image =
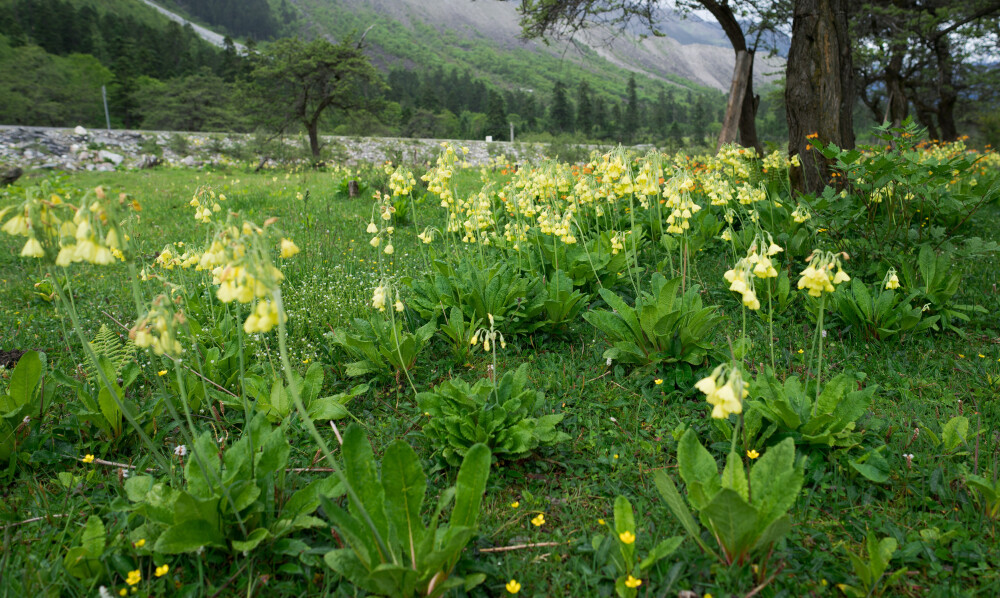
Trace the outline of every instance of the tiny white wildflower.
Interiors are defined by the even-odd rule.
[[[187,452],[186,446],[184,445],[178,445],[174,450],[174,454],[177,456],[182,457],[186,456]]]

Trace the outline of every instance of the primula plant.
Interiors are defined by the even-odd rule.
[[[686,485],[687,503],[698,513],[698,519],[718,545],[719,553],[712,549],[705,540],[698,525],[670,477],[662,470],[657,471],[654,478],[657,488],[675,517],[704,551],[729,565],[752,562],[765,565],[757,559],[768,554],[776,543],[791,530],[791,522],[787,513],[796,501],[804,480],[804,461],[796,458],[794,441],[788,438],[766,450],[750,469],[748,477],[740,456],[734,451],[730,452],[721,475],[714,457],[701,445],[694,430],[688,430],[679,441],[677,459],[680,476]],[[759,576],[764,576],[762,565]]]
[[[486,445],[497,459],[515,460],[523,457],[536,448],[561,442],[569,438],[565,433],[557,431],[556,427],[563,418],[563,414],[538,415],[545,410],[544,393],[527,387],[527,367],[525,363],[513,372],[508,372],[496,382],[490,379],[481,379],[471,386],[461,379],[446,380],[431,391],[417,394],[419,409],[428,419],[422,431],[441,456],[452,466],[457,466],[473,445],[481,443]]]
[[[538,318],[543,311],[546,295],[543,283],[534,277],[519,272],[515,266],[503,261],[483,268],[467,258],[456,267],[448,263],[435,262],[438,273],[411,282],[413,296],[409,301],[409,306],[426,320],[437,321],[453,307],[461,308],[466,320],[485,322],[491,313],[499,327],[504,333],[531,332],[543,324]]]
[[[873,290],[856,278],[848,285],[843,286],[833,295],[833,306],[838,316],[848,327],[848,332],[867,340],[888,340],[908,332],[915,334],[929,330],[937,330],[938,315],[925,316],[924,310],[920,307],[914,307],[911,302],[919,295],[915,292],[906,296],[895,291],[899,284],[895,271],[891,271],[883,282]]]
[[[132,541],[145,540],[154,552],[165,554],[193,552],[206,547],[235,552],[250,552],[263,542],[283,537],[299,530],[321,526],[324,522],[311,515],[319,506],[321,497],[332,497],[345,492],[337,477],[331,476],[315,481],[285,498],[285,470],[291,448],[283,428],[271,428],[264,414],[260,412],[251,422],[242,437],[222,451],[210,431],[200,434],[189,451],[175,451],[175,458],[185,459],[183,481],[146,475],[131,476],[124,484],[129,503],[125,508],[133,525]]]
[[[334,332],[333,343],[342,348],[349,358],[355,360],[346,364],[346,374],[351,377],[369,375],[405,374],[414,367],[417,358],[432,337],[436,329],[436,322],[430,321],[412,332],[406,331],[406,323],[402,317],[388,318],[373,314],[368,320],[358,318],[354,319],[353,326],[350,330],[339,329]]]
[[[50,403],[56,385],[40,386],[46,373],[46,357],[44,353],[30,351],[21,356],[16,366],[11,373],[7,387],[0,397],[0,464],[6,463],[15,452],[20,441],[28,434],[31,418],[37,415],[41,400]],[[46,397],[42,397],[44,387]]]
[[[379,469],[367,439],[359,426],[352,425],[345,431],[343,439],[344,473],[346,480],[357,493],[357,500],[350,499],[346,509],[330,500],[323,500],[323,510],[347,546],[330,551],[323,557],[328,566],[356,586],[372,594],[391,597],[440,596],[455,588],[469,590],[484,581],[486,575],[455,576],[454,570],[464,548],[476,533],[480,507],[490,470],[490,450],[481,443],[470,447],[461,463],[454,486],[442,492],[428,524],[424,522],[424,503],[427,491],[427,480],[417,455],[403,440],[396,440],[386,448]],[[454,500],[454,506],[447,524],[440,523],[441,515]]]
[[[749,386],[748,408],[759,412],[770,424],[758,435],[758,443],[768,443],[787,437],[793,438],[799,446],[806,445],[836,448],[849,448],[860,444],[860,433],[856,432],[856,420],[868,410],[877,389],[874,385],[859,390],[860,377],[841,373],[826,382],[817,397],[813,387],[816,382],[811,380],[804,383],[796,376],[787,377],[783,383],[770,371],[757,376]]]
[[[627,304],[621,297],[606,289],[600,289],[599,294],[613,311],[595,310],[585,313],[584,318],[608,337],[611,347],[604,352],[604,358],[647,369],[661,365],[681,362],[694,366],[703,365],[713,348],[712,336],[722,317],[717,314],[714,306],[703,306],[698,286],[693,286],[679,296],[682,278],[668,280],[657,272],[652,278],[651,293],[642,292],[636,299],[634,307]]]

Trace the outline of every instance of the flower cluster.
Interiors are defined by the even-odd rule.
[[[220,201],[225,201],[227,197],[223,194],[216,194],[212,188],[207,186],[202,186],[197,189],[193,197],[189,203],[191,207],[195,208],[195,219],[200,222],[205,223],[211,222],[213,214],[221,211]]]
[[[6,234],[27,238],[20,253],[21,257],[53,260],[56,265],[63,267],[80,262],[102,265],[114,263],[115,259],[124,260],[123,245],[123,235],[119,230],[118,220],[111,212],[111,204],[102,188],[98,187],[85,195],[77,207],[66,202],[59,194],[49,192],[46,185],[26,190],[24,202],[0,210],[0,221],[9,214],[13,215],[0,228]],[[127,196],[123,194],[119,196],[120,203],[125,204]],[[133,208],[139,206],[132,201]]]
[[[835,285],[849,281],[851,277],[842,269],[840,258],[848,259],[847,253],[840,253],[822,252],[816,249],[806,260],[809,265],[802,271],[798,284],[798,289],[806,289],[809,295],[815,297],[821,297],[823,293],[833,293]]]
[[[129,332],[129,336],[138,348],[151,348],[156,355],[167,355],[175,358],[184,350],[178,339],[178,330],[186,321],[184,314],[178,307],[182,299],[178,295],[172,299],[162,293],[154,299],[148,312],[138,320]]]
[[[731,414],[738,414],[742,412],[742,400],[749,394],[739,369],[723,364],[715,368],[711,374],[696,383],[694,387],[705,394],[707,402],[713,406],[712,417],[718,419],[725,419]]]
[[[395,300],[392,306],[396,312],[403,312],[405,307],[400,298],[398,291],[393,289],[387,282],[383,281],[375,289],[373,293],[372,306],[380,312],[385,312],[387,307],[392,299],[393,292],[395,292]]]
[[[754,288],[754,277],[762,279],[776,278],[778,274],[771,257],[784,250],[774,242],[770,234],[766,235],[766,242],[763,235],[759,234],[751,244],[746,257],[740,259],[735,266],[724,274],[725,280],[730,284],[729,289],[742,295],[742,303],[751,310],[758,310],[761,305]]]

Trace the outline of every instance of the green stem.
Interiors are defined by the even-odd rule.
[[[816,399],[818,399],[820,392],[820,385],[822,372],[823,350],[823,340],[822,336],[823,332],[824,310],[825,304],[825,295],[821,295],[817,330],[818,344],[818,355],[816,375]]]
[[[279,353],[292,399],[307,431],[318,445],[329,466],[345,488],[350,501],[353,502],[371,532],[383,559],[389,559],[391,554],[385,542],[359,496],[342,471],[325,441],[316,428],[303,403],[297,381],[293,375],[293,371],[288,357],[286,328],[283,316],[285,312],[280,289],[275,289],[272,294],[279,315],[278,326]]]

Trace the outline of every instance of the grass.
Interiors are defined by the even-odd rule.
[[[988,309],[964,327],[965,336],[937,333],[887,343],[859,341],[832,324],[824,353],[829,373],[857,369],[879,388],[873,407],[856,422],[868,447],[882,444],[892,473],[885,484],[869,482],[855,472],[839,452],[810,452],[803,491],[792,511],[793,529],[768,561],[763,597],[838,595],[837,583],[858,584],[846,551],[859,553],[867,531],[899,541],[889,569],[908,570],[884,595],[943,596],[1000,594],[998,522],[987,518],[962,480],[964,469],[990,472],[998,466],[1000,348],[996,315],[1000,309],[996,257],[968,262],[959,299]],[[513,337],[497,356],[500,374],[528,362],[530,382],[545,393],[550,410],[565,414],[561,427],[572,439],[524,460],[495,467],[489,480],[477,536],[464,553],[458,569],[487,575],[473,595],[503,595],[506,581],[515,577],[529,596],[611,596],[615,572],[590,540],[606,530],[597,520],[611,521],[614,496],[626,495],[636,509],[639,555],[669,536],[684,533],[652,485],[652,473],[663,469],[676,476],[676,447],[681,429],[694,427],[717,455],[730,445],[708,414],[703,395],[689,388],[656,383],[669,365],[638,375],[604,361],[602,336],[580,319],[565,340],[541,335]],[[121,468],[79,463],[83,454],[143,468],[154,464],[137,440],[109,441],[76,414],[75,397],[61,389],[31,425],[31,437],[0,479],[1,595],[97,595],[100,583],[119,590],[128,570],[142,570],[141,595],[359,595],[322,564],[322,555],[335,544],[327,527],[297,533],[304,546],[276,543],[245,556],[216,550],[167,558],[171,573],[158,579],[152,571],[162,559],[133,544],[133,523],[120,508],[126,501]],[[428,271],[428,250],[446,256],[455,249],[420,245],[414,225],[398,225],[392,257],[376,254],[363,231],[373,215],[369,198],[346,199],[336,193],[343,173],[154,170],[129,173],[80,173],[57,184],[68,194],[98,186],[138,201],[133,241],[146,268],[167,244],[202,245],[206,240],[187,205],[197,188],[207,184],[228,197],[224,207],[257,222],[272,216],[303,251],[284,268],[291,362],[297,366],[320,361],[327,371],[325,391],[340,392],[356,382],[344,376],[343,355],[332,345],[332,331],[370,313],[371,290],[386,276],[399,281]],[[42,349],[53,366],[71,374],[83,358],[57,308],[33,286],[45,276],[35,263],[19,258],[20,242],[6,235],[0,241],[0,349]],[[392,439],[405,438],[423,458],[433,494],[453,482],[455,474],[432,457],[433,448],[419,432],[420,418],[405,379],[385,379],[348,407],[362,424],[377,455]],[[758,585],[750,566],[720,567],[689,540],[650,573],[639,595],[672,596],[683,590],[716,596],[747,595]],[[136,318],[124,265],[74,267],[67,272],[85,333],[92,336],[102,324],[131,326]],[[172,388],[158,358],[139,352],[140,380],[132,400],[155,412],[154,441],[170,446],[181,442],[180,430],[161,409]],[[719,282],[732,261],[725,252],[705,250],[695,257],[695,279],[703,282],[705,303],[718,305],[728,318],[719,331],[717,345],[739,334],[740,304]],[[777,371],[805,375],[812,323],[796,308],[775,326]],[[418,391],[456,375],[471,381],[489,375],[490,360],[478,354],[465,364],[449,359],[443,345],[432,345],[412,373]],[[103,517],[108,547],[100,558],[101,578],[77,580],[62,563],[68,547],[77,545],[90,514]],[[220,438],[238,436],[244,418],[238,410],[205,404],[195,415],[197,425]],[[960,412],[970,419],[970,442],[949,455],[935,445],[927,429],[939,435],[943,423]],[[246,345],[248,361],[263,375],[279,371],[277,347],[271,335],[260,335]],[[312,442],[300,425],[286,425],[293,468],[320,465]],[[752,371],[768,361],[766,324],[749,318],[754,347],[746,360]],[[986,239],[1000,240],[991,225],[1000,214],[994,203],[968,225]],[[209,275],[179,270],[166,274],[196,294],[211,284]],[[442,226],[444,213],[431,197],[419,208],[420,223]],[[456,188],[465,195],[481,187],[478,171],[457,172]],[[322,473],[289,473],[290,487],[300,487]],[[646,285],[654,265],[642,262],[640,280]],[[362,175],[376,183],[386,180],[375,169]],[[534,543],[543,545],[495,552],[491,549]],[[541,512],[546,522],[538,528],[529,521]],[[322,429],[327,442],[334,443],[333,431]]]

